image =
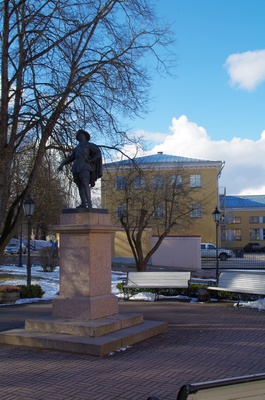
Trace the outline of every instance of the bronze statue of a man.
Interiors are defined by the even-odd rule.
[[[92,207],[90,187],[94,187],[96,180],[102,177],[102,157],[101,152],[98,146],[90,142],[90,137],[89,133],[83,130],[78,130],[76,136],[79,143],[70,155],[62,161],[58,168],[59,171],[62,171],[64,165],[74,162],[71,170],[73,174],[74,181],[78,188],[81,200],[81,204],[77,208],[90,208]]]

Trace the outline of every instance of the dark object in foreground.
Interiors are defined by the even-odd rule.
[[[232,400],[236,399],[239,400],[247,398],[249,399],[264,398],[265,394],[265,373],[245,376],[225,379],[200,383],[189,384],[182,386],[178,393],[177,400],[187,400],[191,399],[202,400],[209,398],[217,400]]]
[[[178,392],[177,400],[203,400],[207,399],[224,400],[222,399],[231,400],[238,399],[236,400],[253,399],[263,399],[265,395],[265,373],[261,374],[256,374],[211,381],[183,385]],[[152,396],[147,398],[147,400],[164,400],[154,396]]]

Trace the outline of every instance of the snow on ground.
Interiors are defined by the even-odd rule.
[[[41,266],[32,266],[31,272],[32,278],[32,284],[39,284],[45,292],[44,296],[40,300],[39,298],[27,299],[21,299],[16,302],[17,304],[37,302],[43,300],[50,300],[57,296],[59,291],[59,272],[61,268],[57,267],[54,272],[44,272]],[[27,270],[26,266],[20,267],[14,265],[12,266],[0,266],[0,285],[21,285],[26,284]],[[121,299],[123,299],[123,295],[119,291],[116,285],[121,282],[126,278],[126,274],[123,272],[116,271],[112,273],[112,293]],[[240,301],[240,307],[254,308],[260,310],[265,310],[265,299],[258,299],[260,300],[246,302]],[[155,301],[155,295],[148,292],[142,292],[129,298],[130,300]],[[7,273],[16,276],[16,279],[5,280],[1,279],[1,273]],[[192,302],[196,302],[196,299],[192,299]],[[179,300],[182,296],[178,296]],[[205,282],[209,282],[209,278],[208,280]]]
[[[33,299],[20,299],[15,303],[19,304],[39,301],[42,300],[50,300],[57,296],[59,289],[59,274],[60,268],[57,266],[54,272],[44,272],[41,266],[37,265],[38,266],[32,266],[31,271],[31,284],[39,284],[45,292],[41,300],[40,298]],[[20,267],[13,265],[7,266],[0,266],[0,285],[21,285],[26,284],[27,274],[27,266]],[[118,296],[118,297],[122,296],[116,286],[120,282],[126,277],[126,274],[119,272],[113,272],[112,275],[112,293]],[[3,280],[1,277],[1,273],[15,275],[17,279]]]

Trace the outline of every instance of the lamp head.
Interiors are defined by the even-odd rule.
[[[31,217],[33,215],[35,208],[35,203],[30,197],[29,195],[23,204],[24,213],[26,217]]]
[[[218,210],[217,205],[216,207],[212,214],[214,221],[214,222],[218,223],[216,222],[220,222],[221,212]]]

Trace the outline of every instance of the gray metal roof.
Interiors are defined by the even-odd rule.
[[[169,155],[161,153],[145,156],[135,158],[134,161],[138,164],[146,164],[167,163],[196,163],[213,162],[217,162],[215,161],[205,160],[193,158],[184,157],[180,156]],[[133,161],[129,160],[131,159],[127,159],[125,160],[118,161],[114,162],[105,164],[110,166],[118,165],[130,165]]]

